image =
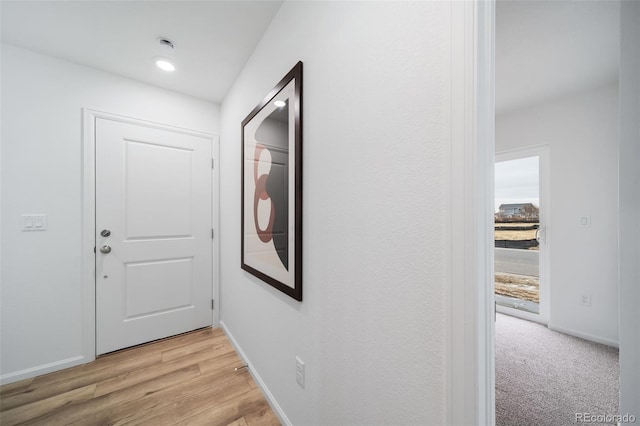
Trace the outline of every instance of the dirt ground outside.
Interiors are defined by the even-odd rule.
[[[495,294],[516,298],[533,302],[539,303],[539,277],[501,273],[495,272]]]

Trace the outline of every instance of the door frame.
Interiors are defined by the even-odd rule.
[[[551,236],[549,227],[551,210],[550,195],[550,145],[539,145],[497,152],[495,156],[495,163],[500,162],[535,156],[539,156],[539,183],[540,223],[544,233],[545,243],[539,247],[539,293],[540,301],[539,306],[540,310],[539,315],[503,306],[496,305],[496,311],[524,319],[548,325],[550,321],[550,266]]]
[[[474,0],[463,2],[451,2],[451,108],[449,164],[449,199],[450,213],[447,228],[448,239],[446,248],[447,260],[447,298],[448,314],[445,319],[448,353],[446,360],[446,425],[495,425],[495,387],[494,272],[494,239],[493,224],[494,220],[495,106],[494,98],[495,76],[494,42],[495,36],[495,0]]]
[[[82,108],[82,195],[81,199],[82,211],[81,273],[82,293],[82,329],[83,339],[82,350],[85,362],[92,362],[96,357],[96,259],[94,251],[96,226],[95,213],[95,193],[96,119],[101,118],[119,122],[175,132],[211,140],[212,155],[215,160],[211,175],[212,192],[211,221],[214,232],[212,243],[212,296],[215,301],[215,309],[212,310],[211,325],[215,327],[219,325],[219,283],[220,279],[219,214],[220,210],[219,199],[219,139],[217,135],[185,128],[87,108]]]

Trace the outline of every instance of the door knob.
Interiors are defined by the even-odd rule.
[[[109,237],[111,235],[111,231],[107,229],[105,229],[101,231],[100,235],[103,237]]]
[[[110,253],[111,251],[111,247],[108,245],[104,245],[100,247],[100,252],[106,254]]]

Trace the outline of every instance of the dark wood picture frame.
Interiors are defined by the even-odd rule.
[[[303,64],[299,61],[264,99],[241,123],[242,154],[241,159],[241,268],[298,301],[302,301],[302,74]]]

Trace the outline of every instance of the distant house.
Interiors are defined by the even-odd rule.
[[[503,204],[499,206],[499,211],[495,216],[497,220],[514,219],[523,220],[539,220],[539,208],[535,206],[531,203],[517,203],[515,204]]]

